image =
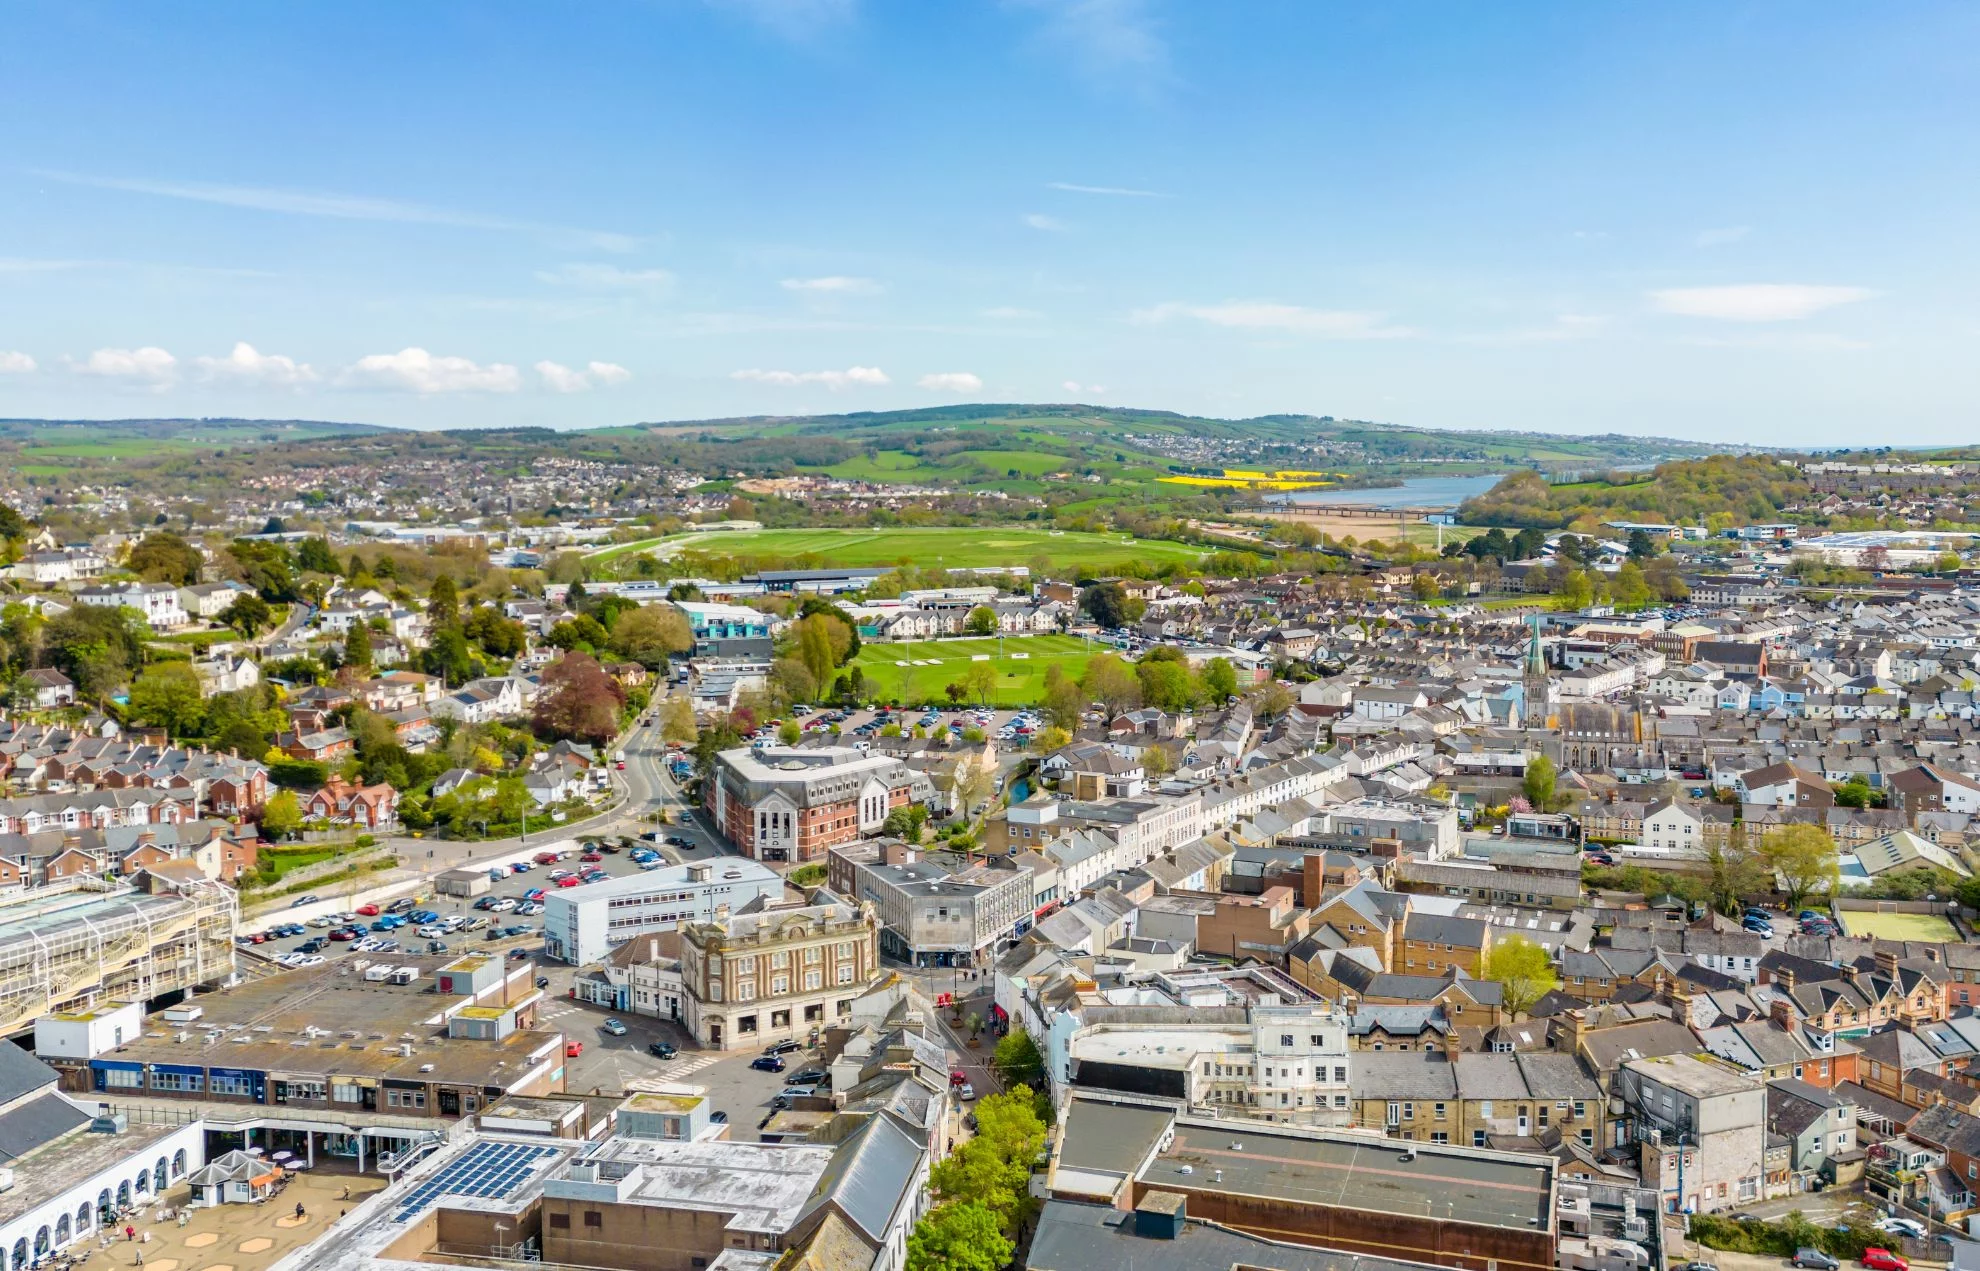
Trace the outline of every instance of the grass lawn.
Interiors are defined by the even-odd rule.
[[[978,657],[986,655],[999,674],[995,704],[1007,706],[1029,705],[1041,699],[1047,667],[1058,664],[1070,678],[1079,678],[1091,656],[1107,647],[1062,634],[1003,638],[1001,658],[997,638],[968,638],[906,643],[864,642],[855,662],[873,688],[869,696],[877,699],[948,703],[943,689],[949,682],[959,682]]]
[[[1884,913],[1852,910],[1836,910],[1845,934],[1856,937],[1869,936],[1893,940],[1928,942],[1957,942],[1962,938],[1948,919],[1936,914]]]
[[[1027,565],[1042,555],[1054,567],[1082,567],[1098,571],[1117,568],[1130,562],[1197,562],[1205,554],[1201,548],[1175,542],[1136,539],[1121,535],[1054,531],[1019,527],[907,527],[883,529],[784,529],[687,533],[664,541],[671,550],[690,548],[718,554],[789,557],[815,556],[825,565],[853,567],[886,566],[907,562],[925,568],[959,568]],[[591,558],[604,559],[653,548],[661,539],[603,549]]]

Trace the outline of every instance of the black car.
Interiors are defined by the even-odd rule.
[[[726,1124],[729,1118],[726,1112],[718,1110],[710,1114],[710,1122],[716,1124]]]
[[[543,989],[548,987],[550,982],[548,976],[538,976],[535,981],[535,986],[539,989]]]
[[[795,1040],[784,1040],[765,1048],[763,1055],[768,1056],[779,1056],[802,1050],[801,1044]]]
[[[774,1055],[765,1055],[752,1059],[751,1068],[757,1070],[771,1072],[783,1072],[787,1065],[781,1057]]]
[[[654,1042],[649,1045],[648,1050],[652,1056],[662,1059],[674,1059],[678,1053],[676,1047],[666,1042]]]
[[[822,1085],[828,1081],[829,1075],[826,1069],[815,1067],[802,1070],[787,1079],[787,1085]]]

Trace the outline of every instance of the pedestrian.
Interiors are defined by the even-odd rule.
[[[340,1200],[348,1200],[350,1193],[350,1186],[346,1183],[342,1188],[340,1194]]]
[[[127,1241],[135,1241],[136,1234],[134,1226],[127,1224],[124,1229]]]
[[[299,1222],[305,1219],[305,1208],[303,1203],[299,1201],[296,1205],[295,1210],[295,1217]]]

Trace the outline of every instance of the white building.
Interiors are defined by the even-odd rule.
[[[166,583],[125,583],[84,588],[75,593],[78,601],[83,604],[109,608],[127,607],[138,611],[153,628],[168,628],[187,624],[190,620],[181,603],[179,590]]]
[[[774,903],[783,896],[783,877],[762,864],[746,859],[725,857],[714,861],[666,867],[581,887],[555,889],[545,897],[544,927],[546,955],[573,965],[586,965],[600,960],[613,946],[649,933],[674,929],[683,922],[714,922],[719,907],[738,912],[753,902]]]

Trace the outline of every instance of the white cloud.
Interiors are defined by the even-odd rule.
[[[547,390],[560,393],[576,393],[588,391],[596,386],[609,386],[624,383],[632,378],[631,373],[619,364],[596,361],[579,370],[552,361],[545,360],[535,363],[533,368],[541,377]]]
[[[69,184],[270,212],[337,219],[439,225],[484,230],[547,234],[581,240],[603,250],[626,251],[637,245],[635,237],[611,232],[568,228],[460,212],[399,201],[359,196],[197,182],[177,182],[105,177],[54,170],[31,170],[32,176]]]
[[[1065,222],[1045,214],[1031,213],[1022,217],[1023,223],[1034,229],[1047,232],[1064,232],[1069,228]]]
[[[1797,284],[1746,284],[1738,285],[1668,289],[1649,292],[1654,307],[1663,313],[1738,322],[1771,322],[1801,320],[1835,307],[1866,300],[1877,293],[1862,287]]]
[[[885,386],[892,381],[880,368],[854,366],[842,371],[836,370],[797,372],[782,370],[747,369],[731,372],[731,379],[790,387],[817,384],[834,391],[856,386],[867,387]]]
[[[82,374],[125,381],[161,391],[176,381],[178,374],[178,360],[167,351],[152,345],[134,349],[104,347],[92,352],[88,359],[74,368]]]
[[[1133,188],[1094,186],[1063,182],[1049,182],[1047,188],[1062,191],[1096,195],[1144,198],[1169,198],[1168,194],[1156,191]]]
[[[872,279],[853,276],[827,276],[807,279],[792,278],[782,280],[781,285],[784,289],[795,292],[850,294],[873,294],[882,290],[881,284]]]
[[[1702,248],[1721,246],[1737,242],[1747,237],[1752,230],[1747,225],[1706,229],[1697,234],[1694,240],[1695,245]]]
[[[1096,384],[1081,385],[1078,381],[1068,380],[1062,383],[1062,389],[1071,394],[1097,396],[1104,395],[1107,390],[1105,386]]]
[[[218,381],[231,381],[273,387],[296,387],[315,382],[320,378],[313,367],[282,355],[262,354],[245,342],[237,342],[229,355],[223,358],[201,356],[194,360],[204,379]]]
[[[0,374],[20,374],[31,373],[37,369],[37,364],[34,358],[25,352],[0,350]]]
[[[974,393],[982,390],[983,382],[979,376],[968,372],[943,372],[923,375],[917,382],[918,386],[927,390],[956,393]]]
[[[988,319],[1016,321],[1021,320],[1035,320],[1045,316],[1038,311],[1019,307],[1007,306],[999,306],[981,310],[981,316]]]
[[[1386,314],[1373,311],[1322,310],[1267,301],[1230,300],[1218,305],[1193,305],[1171,302],[1132,312],[1130,320],[1142,324],[1160,324],[1179,317],[1191,318],[1216,326],[1235,329],[1285,332],[1327,339],[1380,339],[1405,338],[1417,334],[1408,328],[1386,325]]]
[[[395,354],[379,354],[363,357],[345,374],[345,381],[354,386],[409,391],[424,395],[465,392],[516,392],[521,386],[521,375],[515,366],[502,363],[479,364],[467,358],[433,355],[423,348],[409,347]]]
[[[592,263],[571,263],[552,271],[538,271],[536,277],[541,282],[590,290],[660,292],[670,289],[676,280],[670,271],[658,268],[644,269],[625,269],[615,265]]]

